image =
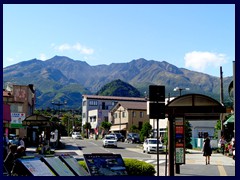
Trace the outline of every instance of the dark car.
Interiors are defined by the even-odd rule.
[[[140,143],[140,137],[138,133],[128,133],[126,140],[127,139],[126,141],[129,143]]]
[[[125,142],[123,141],[125,141],[125,137],[120,133],[110,133],[110,135],[114,135],[116,137],[117,141]]]
[[[123,141],[125,141],[125,137],[120,133],[115,133],[115,134],[117,137],[117,141],[125,142]]]

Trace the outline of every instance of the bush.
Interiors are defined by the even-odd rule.
[[[131,176],[154,176],[156,172],[156,171],[153,165],[150,164],[143,161],[141,161],[134,159],[126,159],[128,158],[124,159],[124,161],[128,175]]]
[[[153,165],[149,164],[145,162],[134,159],[130,159],[126,158],[124,160],[123,158],[126,168],[126,170],[129,176],[154,176],[156,172],[156,171]],[[86,170],[88,171],[87,168],[85,161],[79,161],[78,163]]]

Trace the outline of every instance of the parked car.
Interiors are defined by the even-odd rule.
[[[73,132],[72,134],[72,138],[75,139],[82,139],[82,137],[80,133],[81,132]]]
[[[105,135],[103,139],[103,145],[104,149],[106,147],[117,147],[117,140],[115,135]]]
[[[125,137],[120,133],[112,133],[109,135],[115,135],[118,142],[119,141],[124,142],[125,141]]]
[[[144,141],[143,146],[143,152],[146,153],[144,152],[149,153],[157,153],[157,138],[148,138]],[[165,152],[164,151],[164,150],[162,142],[159,140],[158,139],[159,145],[159,153]]]
[[[126,141],[129,143],[140,143],[141,141],[140,142],[140,137],[138,133],[128,133],[127,136]]]
[[[19,145],[19,137],[15,134],[9,134],[8,140],[9,138],[9,143],[12,144]]]

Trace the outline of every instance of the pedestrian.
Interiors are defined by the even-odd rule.
[[[221,137],[218,144],[219,144],[219,146],[223,155],[224,155],[225,151],[225,147],[226,141],[224,137],[225,136],[221,136]]]
[[[205,156],[206,165],[209,164],[210,164],[210,157],[212,153],[212,150],[210,142],[210,137],[209,139],[208,135],[204,141],[203,148],[203,156]]]
[[[8,137],[5,135],[7,134],[3,134],[3,158],[5,159],[8,153],[8,149],[9,141]]]
[[[4,160],[4,165],[7,171],[9,176],[11,176],[11,172],[13,168],[14,162],[15,161],[14,154],[16,153],[17,149],[17,145],[13,144],[12,143],[9,147],[10,150],[7,156]]]
[[[18,162],[18,158],[23,158],[21,157],[26,156],[24,147],[22,146],[18,146],[15,154],[14,155],[14,162],[13,167],[11,172],[12,176],[15,176],[21,174],[23,172],[25,171],[21,168],[20,169],[20,164]]]

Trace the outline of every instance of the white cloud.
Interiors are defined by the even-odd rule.
[[[7,61],[10,62],[14,62],[14,59],[9,57],[7,57]]]
[[[81,54],[90,55],[94,53],[94,50],[91,48],[86,47],[82,45],[79,43],[78,43],[71,45],[66,43],[58,46],[56,46],[53,44],[51,45],[55,47],[53,48],[59,51],[64,51],[75,50],[79,52]]]
[[[184,58],[185,60],[185,67],[188,68],[192,68],[192,69],[197,71],[204,72],[207,68],[211,67],[218,68],[222,65],[226,63],[227,63],[227,58],[225,54],[208,52],[194,51],[192,52],[186,53]]]
[[[39,59],[45,61],[43,60],[47,60],[47,58],[45,54],[43,53],[41,53],[39,57]]]

